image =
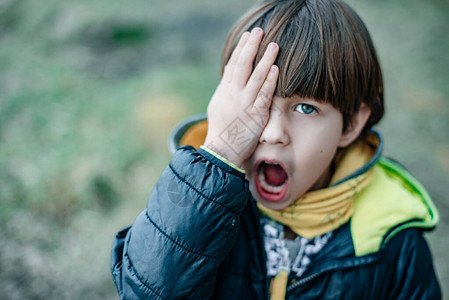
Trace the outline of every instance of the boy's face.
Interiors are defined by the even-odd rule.
[[[287,207],[309,190],[317,189],[327,186],[331,175],[331,164],[337,149],[343,142],[343,118],[340,111],[329,104],[294,96],[289,98],[274,97],[269,120],[260,138],[258,146],[251,157],[245,162],[244,166],[253,196],[263,205],[271,209],[280,210]]]

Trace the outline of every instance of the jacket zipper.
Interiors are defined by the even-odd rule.
[[[294,283],[287,287],[287,293],[290,292],[300,286],[314,279],[323,273],[325,272],[318,272],[316,273],[315,273]]]
[[[300,286],[310,281],[327,272],[335,270],[340,269],[340,267],[334,267],[332,268],[324,269],[310,275],[294,283],[287,287],[286,295],[294,290]],[[358,266],[365,265],[373,262],[377,258],[372,258],[374,259],[367,259],[360,263],[356,265]]]
[[[260,229],[261,239],[262,243],[262,247],[264,255],[264,272],[266,280],[266,293],[267,298],[265,299],[270,299],[270,287],[271,281],[269,277],[268,275],[267,277],[267,270],[266,266],[267,262],[267,254],[265,250],[263,229]],[[283,257],[279,271],[286,271],[289,277],[290,273],[290,260],[287,252],[287,255]],[[260,224],[260,217],[258,221]],[[260,225],[259,228],[263,228]]]
[[[265,250],[264,245],[262,245],[263,255],[264,259],[263,263],[264,265],[263,269],[264,271],[265,283],[266,299],[269,300],[270,298],[270,280],[268,276],[267,275],[267,269],[266,265],[267,259],[267,254]],[[264,243],[262,234],[261,232],[262,243]],[[259,227],[261,227],[260,225]],[[260,220],[259,221],[260,223]]]

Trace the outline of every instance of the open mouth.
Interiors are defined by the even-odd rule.
[[[261,160],[256,166],[256,171],[257,175],[255,179],[256,187],[259,194],[265,199],[269,201],[279,201],[285,196],[288,186],[288,176],[286,171],[284,167],[279,163],[273,161]]]

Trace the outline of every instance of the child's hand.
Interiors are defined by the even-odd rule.
[[[242,36],[228,63],[225,67],[223,76],[208,106],[207,112],[208,116],[208,131],[205,146],[214,151],[239,167],[241,167],[244,161],[249,158],[254,151],[263,130],[268,121],[272,99],[276,86],[278,75],[278,67],[273,65],[279,49],[276,43],[270,43],[264,55],[253,71],[253,64],[264,32],[259,28],[254,28],[251,33],[245,32]]]

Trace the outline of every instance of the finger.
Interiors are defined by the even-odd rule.
[[[230,58],[224,68],[223,77],[227,82],[231,81],[234,68],[240,54],[250,35],[250,33],[248,32],[244,32],[241,37],[236,47],[232,53]]]
[[[253,63],[263,36],[263,32],[261,28],[256,27],[252,30],[247,42],[243,48],[236,63],[233,74],[233,81],[240,87],[244,87],[248,80],[253,69]]]
[[[267,77],[258,93],[255,101],[253,106],[256,111],[262,116],[266,116],[268,117],[273,97],[276,88],[279,71],[278,67],[276,65],[272,65],[269,72]]]
[[[276,59],[279,49],[278,45],[275,43],[270,43],[267,48],[262,58],[254,70],[249,79],[246,88],[248,97],[254,99],[257,94],[266,80],[272,66]]]

